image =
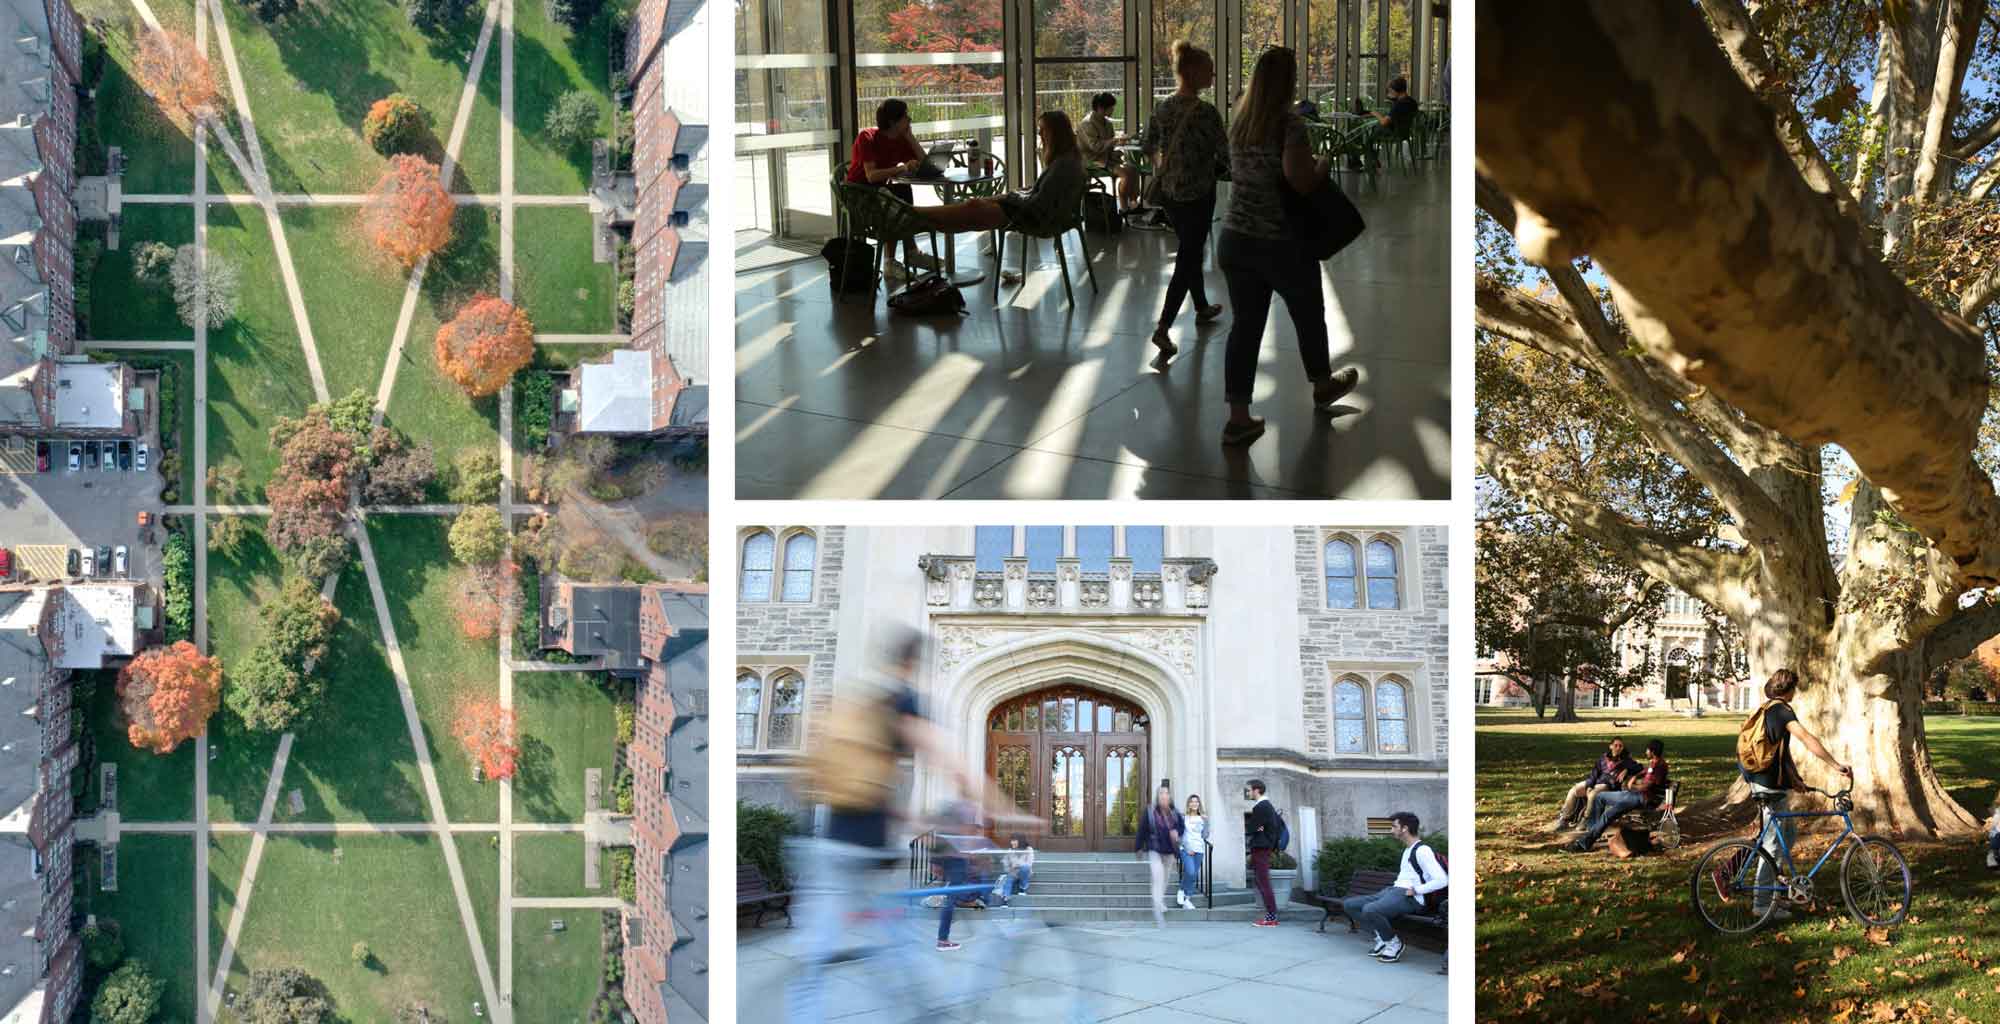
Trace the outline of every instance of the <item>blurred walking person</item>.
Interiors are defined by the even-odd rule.
[[[1170,865],[1178,857],[1185,828],[1183,816],[1174,806],[1170,787],[1162,783],[1156,791],[1155,801],[1140,821],[1134,852],[1145,859],[1149,869],[1151,897],[1156,928],[1164,928],[1165,891]]]

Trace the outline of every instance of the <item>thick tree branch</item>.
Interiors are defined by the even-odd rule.
[[[2000,577],[2000,497],[1971,457],[1988,391],[1982,338],[1967,323],[1924,302],[1868,250],[1859,225],[1804,181],[1769,127],[1771,117],[1720,56],[1698,14],[1682,5],[1518,0],[1477,6],[1479,168],[1525,212],[1516,235],[1525,256],[1547,267],[1589,252],[1604,270],[1637,338],[1656,358],[1754,418],[1804,444],[1840,443],[1867,476],[1886,491],[1904,519],[1936,543],[1974,583]]]
[[[1959,314],[1969,321],[1974,320],[1990,305],[2000,297],[2000,265],[1996,265],[1966,290],[1961,296]]]
[[[1924,647],[1926,674],[1948,663],[1970,655],[1980,644],[2000,635],[2000,602],[1981,601],[1962,608],[1929,634]]]
[[[1629,622],[1648,606],[1651,596],[1666,584],[1656,579],[1649,578],[1642,583],[1637,594],[1607,618],[1604,623],[1607,633],[1612,633]]]
[[[1831,169],[1771,65],[1764,42],[1755,29],[1749,12],[1740,0],[1700,0],[1717,37],[1741,80],[1772,109],[1779,137],[1807,183],[1816,190],[1832,197],[1844,216],[1858,216],[1853,194]]]
[[[1954,141],[1947,151],[1947,155],[1958,161],[1968,161],[1988,146],[2000,140],[2000,112],[1996,112],[1982,124],[1973,128],[1962,138]]]
[[[1477,458],[1483,470],[1514,494],[1608,549],[1621,561],[1719,609],[1736,607],[1740,602],[1727,585],[1749,569],[1747,556],[1724,550],[1697,546],[1691,542],[1636,524],[1595,499],[1584,496],[1545,475],[1525,459],[1510,452],[1483,436],[1475,439]]]
[[[1943,23],[1943,34],[1940,40],[1912,192],[1917,199],[1927,201],[1935,198],[1939,186],[1950,178],[1949,172],[1939,178],[1940,159],[1949,133],[1949,126],[1958,109],[1961,83],[1977,34],[1985,0],[1947,0]]]

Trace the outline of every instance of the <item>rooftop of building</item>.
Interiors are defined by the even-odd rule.
[[[13,27],[12,45],[0,46],[0,377],[10,376],[48,354],[48,293],[28,251],[44,226],[30,188],[45,166],[33,132],[36,121],[54,109],[55,55],[49,40],[48,16],[40,0],[0,0]]]
[[[567,600],[559,599],[554,608],[564,617],[572,655],[580,657],[604,657],[605,668],[613,670],[636,668],[641,657],[639,635],[639,590],[633,585],[608,584],[600,585],[566,582],[560,592]]]
[[[636,349],[623,349],[612,353],[607,361],[583,363],[579,369],[579,404],[578,430],[586,432],[639,433],[652,430],[652,392],[654,385],[650,354]]]
[[[36,851],[25,835],[0,835],[0,1008],[4,1008],[3,1021],[40,1022],[46,991],[39,967],[39,949],[35,934],[43,898]]]
[[[126,404],[122,365],[84,361],[58,363],[56,378],[56,424],[63,427],[115,429],[122,423]]]
[[[0,589],[0,635],[32,637],[30,630],[40,629],[44,605],[53,605],[49,626],[53,636],[39,638],[44,642],[55,640],[58,650],[54,662],[58,668],[91,670],[103,667],[107,658],[128,657],[136,652],[138,636],[137,614],[140,583],[123,581],[103,581]]]

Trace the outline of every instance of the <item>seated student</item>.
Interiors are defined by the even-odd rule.
[[[1369,111],[1378,121],[1377,138],[1405,138],[1409,136],[1414,125],[1419,109],[1417,102],[1409,95],[1407,80],[1398,76],[1387,85],[1391,103],[1387,113]]]
[[[1552,831],[1560,832],[1573,823],[1588,820],[1599,795],[1607,791],[1622,789],[1627,778],[1640,772],[1642,767],[1628,754],[1623,738],[1613,738],[1588,776],[1571,787],[1551,827]]]
[[[978,198],[951,204],[916,208],[916,214],[945,231],[961,232],[989,231],[1010,228],[1040,236],[1052,236],[1075,221],[1087,179],[1076,135],[1067,115],[1060,111],[1046,111],[1036,119],[1042,170],[1033,188],[992,198]]]
[[[1002,872],[993,890],[999,904],[1006,906],[1013,894],[1026,894],[1029,888],[1035,851],[1023,834],[1017,833],[1011,837],[1009,845],[1013,852],[1004,855]]]
[[[1987,869],[2000,869],[2000,794],[1996,794],[1993,807],[1987,825],[1987,837],[1988,851],[1986,859]]]
[[[1623,789],[1603,794],[1598,800],[1597,810],[1590,819],[1585,835],[1574,841],[1568,848],[1574,852],[1588,852],[1602,833],[1623,814],[1642,807],[1658,807],[1663,800],[1668,783],[1668,765],[1663,756],[1664,744],[1655,738],[1647,744],[1648,761],[1641,773],[1628,778]]]
[[[1343,910],[1352,921],[1367,928],[1374,940],[1370,955],[1385,963],[1398,961],[1404,946],[1393,926],[1393,919],[1423,910],[1425,896],[1448,887],[1449,879],[1435,852],[1421,840],[1418,817],[1408,811],[1391,814],[1392,834],[1404,847],[1396,879],[1390,887],[1374,894],[1345,897],[1342,902]]]
[[[892,98],[881,102],[876,113],[877,127],[862,130],[854,140],[846,179],[849,183],[884,187],[907,203],[914,203],[913,189],[909,184],[891,183],[894,178],[914,171],[923,161],[925,152],[915,139],[907,105],[903,100]],[[882,255],[884,275],[894,279],[909,277],[905,267],[893,260],[891,246],[885,245]],[[914,238],[903,239],[906,263],[918,266],[929,266],[929,258],[919,251]]]
[[[1115,108],[1116,98],[1110,92],[1102,92],[1092,98],[1090,112],[1077,128],[1078,143],[1084,158],[1090,166],[1107,168],[1117,179],[1120,210],[1128,210],[1138,205],[1137,170],[1122,160],[1123,154],[1117,147],[1126,140],[1110,122],[1109,116]]]

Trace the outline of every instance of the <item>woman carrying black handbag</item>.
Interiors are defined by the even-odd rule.
[[[1332,370],[1319,261],[1309,235],[1320,234],[1313,225],[1288,221],[1286,190],[1312,201],[1316,189],[1328,188],[1329,160],[1312,158],[1302,119],[1291,108],[1297,80],[1297,57],[1291,48],[1272,48],[1258,59],[1250,85],[1236,109],[1229,137],[1233,193],[1218,241],[1218,260],[1236,313],[1225,351],[1225,397],[1231,409],[1221,443],[1236,446],[1252,444],[1264,432],[1264,421],[1249,414],[1261,344],[1273,294],[1282,297],[1295,328],[1306,378],[1312,383],[1314,408],[1324,412],[1355,387],[1359,373],[1354,367]]]

